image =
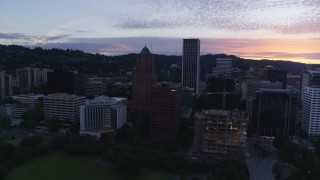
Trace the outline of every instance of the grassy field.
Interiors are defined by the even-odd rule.
[[[10,172],[5,180],[106,180],[106,179],[110,180],[127,179],[127,178],[118,173],[112,168],[106,165],[98,164],[94,157],[81,156],[64,154],[65,153],[52,153],[47,155],[39,157],[23,164],[18,167]],[[146,180],[150,179],[155,180],[168,180],[172,178],[160,172],[155,171],[148,169],[142,168],[136,177],[129,179]]]

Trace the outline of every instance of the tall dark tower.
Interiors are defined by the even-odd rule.
[[[156,76],[154,73],[154,58],[149,49],[145,46],[140,53],[137,58],[136,63],[136,71],[133,77],[133,99],[131,102],[130,107],[135,110],[139,110],[148,111],[149,104],[150,100],[150,87],[156,84]]]
[[[197,95],[201,92],[199,90],[200,72],[200,40],[198,39],[183,39],[183,45],[182,66],[182,84],[184,88],[193,88]]]

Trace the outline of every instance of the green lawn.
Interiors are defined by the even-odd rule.
[[[39,157],[21,165],[10,172],[5,180],[111,180],[126,179],[125,177],[119,174],[112,168],[107,166],[108,165],[97,164],[94,157],[81,156],[64,154],[65,153],[52,153],[47,155]],[[131,178],[129,179],[146,180],[152,179],[155,180],[168,180],[172,178],[160,172],[159,172],[144,168],[143,167],[135,178]]]

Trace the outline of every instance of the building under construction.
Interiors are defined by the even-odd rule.
[[[245,116],[243,112],[236,110],[231,111],[221,110],[204,110],[200,113],[196,113],[195,118],[195,137],[194,146],[195,156],[212,159],[239,159],[246,158],[247,151],[246,146],[246,140],[248,120]]]

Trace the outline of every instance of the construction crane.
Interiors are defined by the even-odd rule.
[[[223,99],[222,100],[222,109],[225,110],[226,106],[226,98],[227,94],[238,94],[238,93],[234,91],[235,92],[228,92],[227,93],[226,88],[225,85],[222,92],[205,92],[204,94],[210,95],[221,94],[222,94]]]

